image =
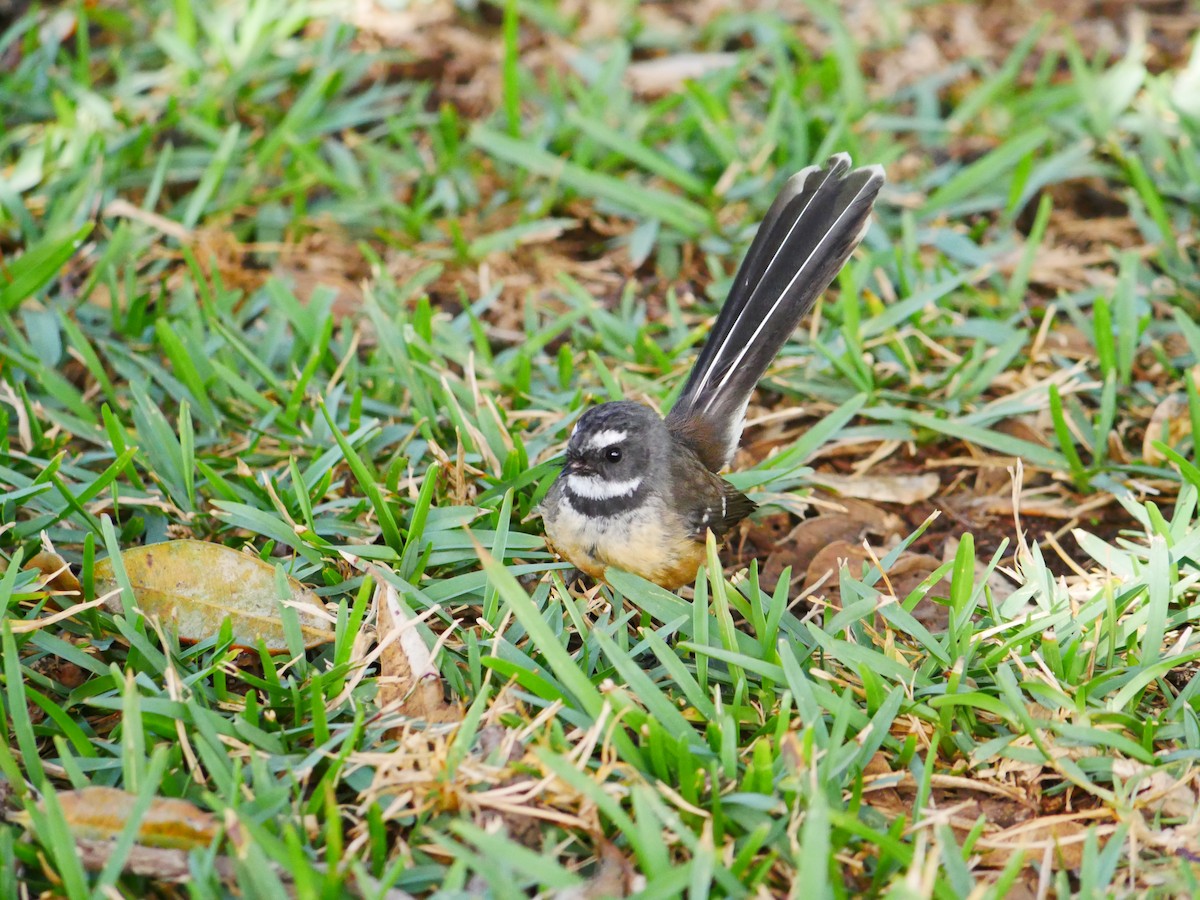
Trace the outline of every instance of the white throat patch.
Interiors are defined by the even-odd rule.
[[[607,480],[599,477],[575,475],[567,475],[566,483],[571,492],[580,497],[592,500],[607,500],[633,495],[643,482],[641,477],[620,481]]]

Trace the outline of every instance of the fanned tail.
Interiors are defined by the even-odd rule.
[[[880,165],[852,169],[849,155],[837,154],[822,167],[811,166],[790,177],[768,211],[738,271],[729,294],[679,398],[667,417],[667,424],[677,436],[690,444],[710,470],[718,471],[730,462],[740,438],[745,411],[755,386],[801,320],[837,274],[864,235],[873,206],[885,179]]]

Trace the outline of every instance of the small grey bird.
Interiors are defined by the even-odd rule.
[[[549,545],[560,555],[591,577],[602,578],[606,566],[624,569],[672,590],[692,582],[706,555],[705,542],[709,529],[720,539],[755,509],[755,503],[717,474],[730,463],[738,445],[749,400],[759,380],[820,294],[826,289],[865,234],[870,214],[885,179],[880,165],[853,169],[849,155],[837,154],[822,167],[811,166],[790,177],[768,211],[736,275],[728,296],[679,398],[665,419],[647,406],[631,401],[606,402],[583,413],[568,442],[565,466],[540,506]]]

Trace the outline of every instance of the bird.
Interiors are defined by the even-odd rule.
[[[838,153],[789,177],[766,214],[735,276],[727,296],[679,396],[664,419],[651,407],[626,399],[593,406],[580,417],[568,440],[563,467],[539,506],[548,546],[581,572],[601,581],[608,566],[625,570],[673,591],[693,582],[705,556],[708,531],[720,541],[756,508],[756,503],[718,474],[731,463],[739,442],[749,402],[757,384],[801,320],[832,281],[865,234],[885,176],[878,164],[854,168],[849,154]]]

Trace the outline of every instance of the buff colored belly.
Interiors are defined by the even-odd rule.
[[[641,509],[631,514],[602,518],[587,518],[563,503],[554,518],[545,520],[548,541],[556,552],[588,575],[602,580],[605,567],[612,566],[636,574],[671,590],[693,582],[698,569],[707,555],[704,545],[685,536],[682,540],[673,540],[665,536],[683,530],[677,522],[664,521],[662,510]]]

